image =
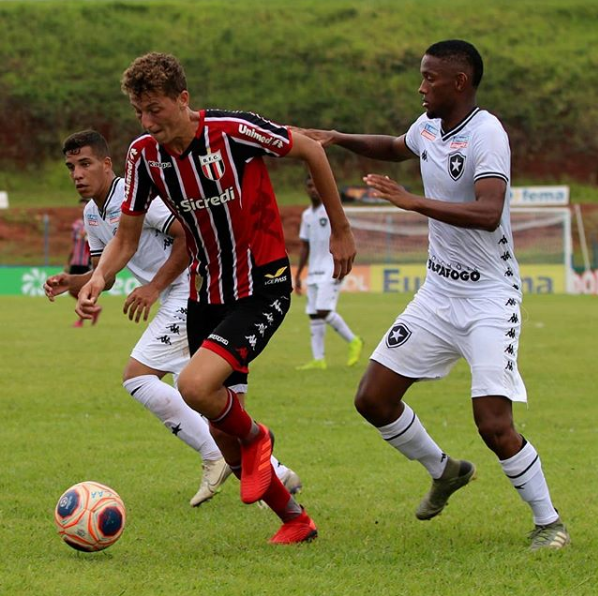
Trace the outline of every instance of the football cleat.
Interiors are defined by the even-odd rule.
[[[349,344],[347,366],[351,367],[355,365],[359,361],[364,345],[364,341],[361,337],[355,336]]]
[[[204,460],[202,464],[203,476],[197,492],[190,500],[190,506],[196,507],[209,500],[220,490],[220,488],[232,472],[230,468],[223,458],[216,460]]]
[[[327,364],[325,359],[320,359],[316,360],[313,360],[303,365],[296,367],[296,370],[302,371],[311,370],[327,370]]]
[[[273,442],[269,429],[262,424],[258,424],[260,432],[256,438],[249,444],[241,444],[241,499],[245,504],[250,504],[260,500],[267,490],[270,485],[272,479],[273,469],[270,460]]]
[[[530,551],[536,551],[546,549],[557,550],[562,548],[571,543],[569,534],[565,526],[559,518],[556,521],[546,525],[536,525],[534,530],[528,535],[531,540]]]
[[[312,541],[317,537],[318,533],[316,525],[303,509],[302,513],[297,517],[288,522],[284,523],[275,535],[269,541],[270,544],[293,544]]]
[[[450,496],[456,491],[469,483],[475,475],[475,467],[473,463],[463,460],[454,460],[449,457],[444,471],[441,477],[437,479],[433,479],[431,488],[421,501],[416,511],[416,517],[421,520],[429,520],[441,513],[444,508],[447,504]]]

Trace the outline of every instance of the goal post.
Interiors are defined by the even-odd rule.
[[[572,261],[571,216],[570,210],[565,207],[511,207],[511,220],[515,252],[520,266],[524,293],[552,293],[572,291],[571,265]],[[406,211],[390,206],[364,206],[360,207],[345,207],[345,211],[353,229],[358,253],[356,264],[375,267],[395,265],[406,271],[417,271],[421,266],[417,283],[404,286],[415,290],[425,275],[428,244],[428,218],[417,213]]]

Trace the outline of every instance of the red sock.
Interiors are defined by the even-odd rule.
[[[285,523],[299,516],[302,512],[301,508],[295,501],[289,492],[277,476],[273,469],[272,471],[272,480],[268,489],[262,499],[274,512],[281,520]]]
[[[251,435],[255,423],[243,408],[236,394],[231,390],[226,388],[228,395],[226,406],[216,418],[210,420],[211,425],[224,432],[242,440]]]

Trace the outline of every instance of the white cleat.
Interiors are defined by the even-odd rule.
[[[219,491],[222,485],[230,475],[232,471],[223,458],[216,460],[204,461],[202,464],[203,476],[197,492],[190,500],[190,506],[196,507],[209,500]]]

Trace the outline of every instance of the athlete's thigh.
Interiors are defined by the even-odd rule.
[[[527,401],[527,396],[524,383],[518,370],[517,361],[521,325],[519,303],[513,300],[490,299],[469,301],[469,316],[471,323],[462,340],[462,349],[471,369],[472,377],[471,397],[496,396],[506,397],[513,401]]]
[[[317,298],[318,294],[319,284],[315,283],[307,284],[306,300],[305,313],[308,315],[313,315],[317,314]]]
[[[331,278],[327,280],[323,281],[318,284],[318,291],[316,299],[316,311],[335,311],[337,304],[341,286],[341,282]]]
[[[262,292],[241,300],[231,305],[227,313],[202,345],[219,353],[228,360],[236,371],[247,372],[249,363],[262,352],[284,319],[290,307],[290,296],[286,293],[281,294]]]
[[[371,356],[374,361],[378,362],[397,374],[410,378],[423,379],[440,379],[448,374],[461,355],[458,349],[452,342],[453,333],[450,324],[436,316],[433,307],[420,297],[416,297],[398,317],[385,334]]]
[[[188,362],[190,357],[186,326],[187,322],[186,301],[178,300],[167,300],[162,304],[137,343],[131,353],[131,357],[148,367],[158,370],[178,374]]]

